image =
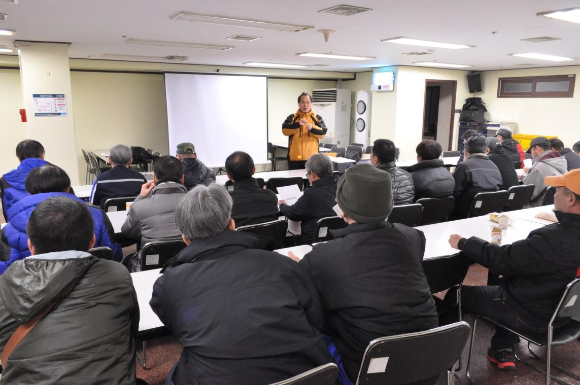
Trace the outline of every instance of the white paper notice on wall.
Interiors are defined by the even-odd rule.
[[[34,115],[35,117],[58,116],[67,116],[67,104],[65,94],[33,94]]]
[[[565,307],[569,307],[574,306],[575,303],[577,299],[577,295],[574,295],[568,302],[565,306]]]
[[[476,201],[475,206],[475,208],[481,208],[482,204],[482,201]]]
[[[377,358],[372,358],[369,364],[369,366],[367,372],[368,374],[377,373],[381,373],[385,372],[389,357],[381,357]]]
[[[158,265],[159,263],[159,255],[147,255],[146,258],[145,264],[148,265]]]

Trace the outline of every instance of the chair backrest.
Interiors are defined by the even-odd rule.
[[[87,152],[83,149],[81,149],[81,150],[83,154],[84,159],[88,166],[90,167],[91,164],[90,163],[89,157]]]
[[[522,209],[526,204],[530,203],[535,187],[532,183],[529,185],[523,185],[513,186],[508,189],[508,201],[503,211],[510,211]]]
[[[453,209],[455,199],[451,196],[447,197],[441,198],[421,198],[415,202],[421,204],[423,208],[421,224],[425,225],[443,222],[447,221],[449,215]]]
[[[286,380],[272,384],[270,385],[334,385],[338,374],[338,369],[337,365],[333,363],[329,363],[310,370]]]
[[[263,223],[243,226],[237,228],[236,231],[247,232],[271,238],[283,245],[286,238],[287,231],[288,227],[288,222],[284,219],[277,220]]]
[[[317,226],[315,234],[314,242],[322,242],[326,241],[330,239],[329,235],[329,230],[339,229],[347,227],[349,225],[341,217],[337,216],[329,217],[322,218],[317,222]]]
[[[325,143],[322,145],[324,149],[325,148],[332,149],[332,147],[337,146],[337,144],[331,143]]]
[[[278,193],[277,188],[280,187],[289,186],[297,184],[300,190],[302,191],[304,187],[304,182],[303,178],[299,177],[292,177],[290,178],[270,178],[266,183],[266,189],[270,190],[277,194]]]
[[[92,152],[88,152],[89,162],[91,168],[96,175],[100,174],[101,172],[99,165],[99,162],[96,155]]]
[[[110,198],[106,200],[103,208],[105,212],[120,211],[126,211],[127,210],[126,205],[128,202],[132,202],[136,199],[136,195],[132,197],[126,197]]]
[[[394,385],[413,383],[434,378],[434,383],[440,374],[449,370],[459,358],[470,335],[470,326],[464,321],[420,332],[404,334],[381,338],[371,341],[364,354],[356,384],[373,385],[381,385],[385,384]]]
[[[443,151],[442,156],[443,157],[456,157],[460,156],[460,151]]]
[[[419,226],[422,220],[423,206],[418,203],[413,203],[415,204],[401,205],[394,206],[392,211],[387,220],[391,223],[400,223],[412,227]]]
[[[111,248],[104,246],[100,246],[102,247],[96,247],[89,250],[88,252],[94,256],[101,259],[110,260],[114,260],[114,253]]]
[[[549,186],[545,191],[541,205],[550,205],[554,204],[554,197],[556,190],[556,188],[551,186]]]
[[[455,254],[450,256],[446,256],[424,259],[422,261],[422,266],[430,288],[431,293],[438,293],[442,291],[458,285],[462,283],[472,262],[462,254]]]
[[[371,154],[372,152],[372,147],[374,146],[367,146],[365,150],[365,154]]]
[[[363,148],[362,146],[354,145],[350,145],[347,147],[347,151],[351,152],[355,152],[358,153],[359,157],[359,160],[362,156],[363,152]]]
[[[331,148],[331,152],[335,152],[337,155],[337,157],[344,157],[346,154],[346,149],[338,146],[334,146]]]
[[[492,192],[480,192],[474,196],[467,218],[485,215],[494,212],[503,212],[504,208],[507,203],[509,195],[508,191],[496,191]]]
[[[273,159],[274,157],[274,145],[273,147],[272,143],[268,142],[267,145],[267,155],[269,160]]]
[[[354,146],[358,146],[362,148],[364,147],[364,144],[360,143],[352,143],[349,145]]]
[[[580,316],[580,300],[577,298],[580,297],[580,278],[576,278],[568,284],[564,292],[561,300],[557,307],[551,322],[557,317],[563,318],[576,317]]]
[[[139,258],[141,267],[141,271],[149,270],[163,267],[167,262],[187,246],[182,240],[176,240],[172,241],[156,241],[148,243],[144,246],[142,248],[139,253]]]

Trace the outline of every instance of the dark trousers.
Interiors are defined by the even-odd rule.
[[[290,170],[299,169],[304,169],[305,167],[306,161],[294,161],[288,160],[288,166]]]

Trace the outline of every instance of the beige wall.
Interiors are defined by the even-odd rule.
[[[517,132],[522,134],[543,135],[555,135],[562,139],[566,146],[571,147],[576,141],[580,140],[580,130],[578,129],[580,120],[580,66],[560,67],[498,71],[490,71],[482,74],[483,92],[477,95],[483,98],[489,113],[491,121],[517,122]],[[540,76],[555,75],[563,75],[566,74],[576,74],[574,98],[497,98],[498,79],[504,77]]]
[[[18,70],[6,70],[2,69],[0,72],[0,130],[1,134],[0,147],[0,176],[17,167],[19,162],[15,155],[15,149],[17,144],[24,138],[25,132],[25,123],[21,123],[20,118],[19,109],[24,108],[21,88],[20,73]]]

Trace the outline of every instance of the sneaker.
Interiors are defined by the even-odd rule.
[[[508,370],[512,370],[516,369],[514,351],[511,349],[506,349],[496,350],[492,348],[488,349],[487,357],[490,362],[497,365],[498,369]]]

